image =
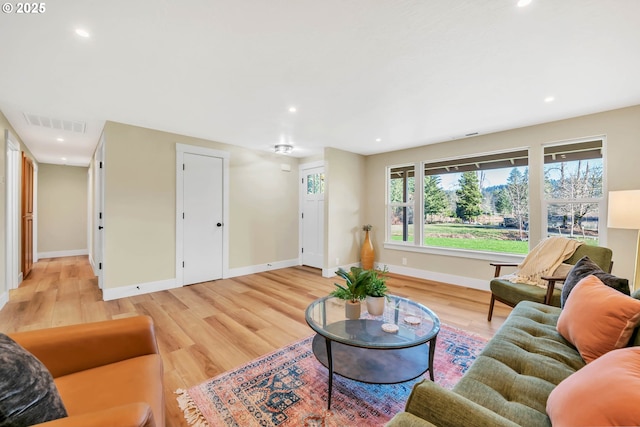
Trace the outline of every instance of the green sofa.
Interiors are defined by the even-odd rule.
[[[473,364],[452,390],[447,390],[427,379],[415,385],[406,405],[405,412],[397,413],[386,426],[446,426],[450,427],[485,426],[552,426],[545,410],[548,396],[561,381],[586,365],[578,351],[557,332],[556,325],[561,309],[534,302],[525,301],[517,305],[499,330],[486,346]],[[640,345],[637,330],[629,345]],[[640,292],[636,292],[633,296],[639,300]]]

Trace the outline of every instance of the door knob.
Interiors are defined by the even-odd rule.
[[[98,229],[101,230],[105,227],[102,226],[99,226]]]
[[[219,222],[215,225],[217,225],[217,227],[221,227],[223,224]]]

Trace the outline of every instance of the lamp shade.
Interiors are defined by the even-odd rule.
[[[640,230],[640,190],[629,190],[627,191],[613,191],[609,192],[608,214],[608,228],[632,229]]]

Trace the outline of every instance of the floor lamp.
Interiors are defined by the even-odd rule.
[[[636,246],[634,269],[633,289],[640,288],[640,269],[638,265],[640,250],[640,220],[640,190],[630,190],[626,191],[613,191],[609,192],[608,214],[608,228],[631,229],[636,230],[638,234],[638,240]]]

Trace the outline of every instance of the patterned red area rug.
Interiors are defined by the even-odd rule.
[[[245,427],[340,426],[382,426],[398,412],[402,411],[413,385],[422,378],[402,383],[389,385],[365,384],[334,375],[331,411],[327,409],[327,369],[317,361],[311,350],[312,336],[310,336],[187,390],[177,390],[179,404],[189,424],[198,427],[231,426]],[[486,343],[485,339],[446,325],[442,325],[438,337],[434,362],[434,372],[435,382],[450,390],[473,362]]]

